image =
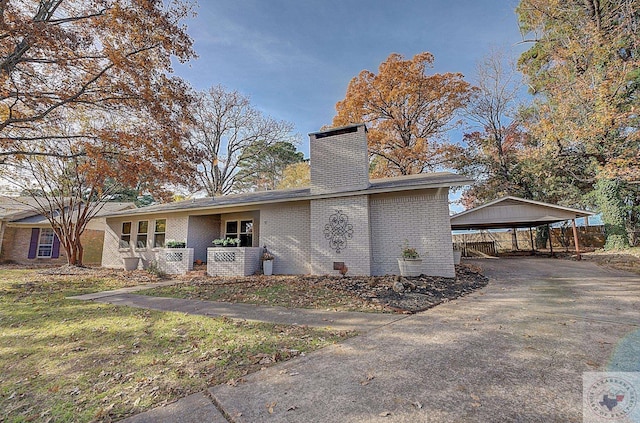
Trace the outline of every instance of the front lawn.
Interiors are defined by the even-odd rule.
[[[248,373],[338,341],[352,334],[293,326],[240,322],[225,319],[145,310],[65,299],[69,296],[138,284],[139,280],[122,279],[119,272],[96,277],[91,273],[76,276],[44,274],[37,270],[26,270],[6,267],[0,269],[0,421],[15,422],[58,422],[113,421],[180,398],[219,383],[235,383]]]

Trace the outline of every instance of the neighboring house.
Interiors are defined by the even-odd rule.
[[[399,274],[397,260],[405,242],[418,250],[423,259],[423,274],[451,277],[455,275],[448,201],[449,187],[467,185],[471,181],[464,177],[446,172],[373,180],[369,180],[369,160],[365,125],[354,125],[310,134],[311,186],[307,188],[269,191],[190,200],[123,211],[107,217],[102,263],[105,267],[122,268],[124,257],[140,257],[143,267],[152,262],[163,263],[164,243],[168,240],[185,241],[187,247],[193,250],[193,259],[207,262],[209,274],[217,274],[213,261],[222,263],[240,258],[251,260],[250,274],[259,267],[259,247],[266,246],[275,256],[273,270],[275,274],[337,274],[344,263],[350,275],[372,275]],[[225,237],[240,238],[245,249],[212,249],[212,240]]]
[[[42,263],[50,263],[61,264],[66,263],[66,257],[64,252],[60,247],[60,242],[46,217],[38,213],[35,209],[37,205],[34,199],[29,197],[0,197],[0,261],[25,264]],[[135,207],[134,203],[106,203],[100,211],[88,224],[81,238],[84,249],[84,264],[100,264],[102,255],[105,223],[105,215]]]

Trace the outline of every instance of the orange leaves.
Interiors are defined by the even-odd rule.
[[[423,52],[408,60],[399,54],[393,53],[380,66],[377,74],[364,70],[350,82],[344,99],[336,104],[337,113],[333,120],[333,126],[339,126],[363,122],[367,124],[370,153],[373,157],[374,176],[390,176],[420,173],[438,166],[442,158],[442,146],[439,140],[440,136],[455,124],[454,120],[455,112],[467,103],[470,93],[470,87],[461,74],[453,73],[427,75],[427,70],[431,68],[434,58],[431,53]]]

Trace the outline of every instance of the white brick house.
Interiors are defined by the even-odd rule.
[[[224,267],[227,259],[231,260],[236,255],[252,262],[244,267],[243,274],[252,273],[259,267],[259,247],[265,246],[275,255],[274,274],[337,274],[341,263],[347,266],[349,275],[379,275],[399,273],[397,259],[405,242],[417,249],[423,259],[423,274],[450,277],[455,276],[448,202],[449,187],[469,184],[468,178],[446,172],[370,180],[365,125],[353,125],[310,134],[311,186],[307,188],[250,193],[213,198],[206,198],[146,207],[114,214],[108,217],[103,252],[103,267],[122,267],[122,258],[128,256],[140,257],[142,266],[152,261],[162,262],[163,244],[167,240],[185,241],[187,248],[193,249],[193,259],[207,262],[209,273],[225,275],[235,272]],[[241,238],[245,249],[212,249],[212,240],[229,236]],[[212,268],[214,260],[220,262],[218,268]]]

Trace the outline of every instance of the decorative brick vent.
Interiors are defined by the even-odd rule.
[[[166,252],[165,258],[166,262],[182,262],[183,258],[183,252]]]
[[[236,260],[236,256],[235,252],[216,252],[214,255],[214,261],[219,262],[235,262]]]

